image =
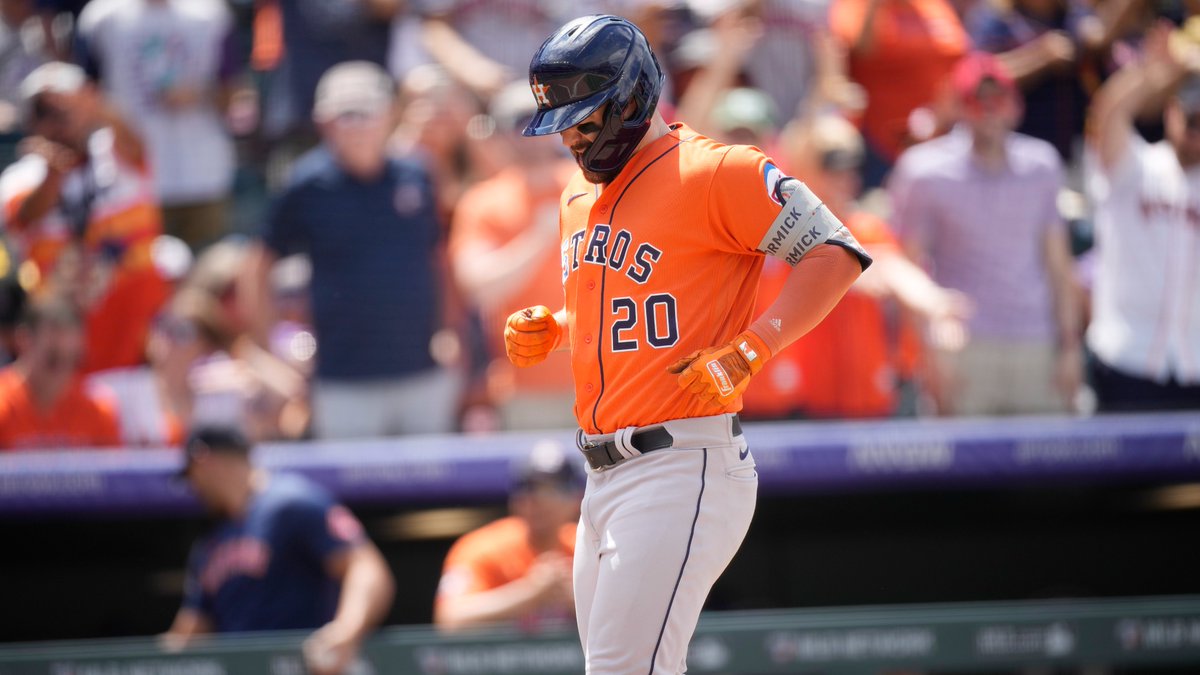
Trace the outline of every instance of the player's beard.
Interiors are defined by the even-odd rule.
[[[584,176],[587,181],[593,184],[608,184],[616,177],[619,171],[599,172],[591,171],[584,166],[583,161],[583,157],[587,151],[591,148],[592,142],[581,142],[571,147],[572,155]]]

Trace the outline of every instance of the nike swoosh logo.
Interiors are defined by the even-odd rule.
[[[583,192],[575,193],[569,196],[567,201],[567,205],[569,205],[576,199],[580,197],[584,196],[588,194],[588,192]]]
[[[739,450],[739,460],[744,461],[748,457],[750,450],[748,446],[743,450]]]

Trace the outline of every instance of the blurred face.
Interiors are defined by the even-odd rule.
[[[857,198],[861,190],[861,181],[859,168],[861,164],[861,153],[839,149],[825,152],[822,156],[821,169],[819,173],[820,196],[826,202],[839,208]]]
[[[239,468],[244,468],[245,462],[243,458],[217,452],[207,452],[193,457],[188,467],[186,476],[189,486],[208,512],[218,515],[227,515],[230,507],[230,497],[238,487],[236,477],[239,473]]]
[[[147,351],[150,362],[161,374],[178,382],[185,380],[191,364],[210,350],[210,346],[202,339],[194,322],[170,312],[159,315],[153,326],[148,339]]]
[[[1171,100],[1164,112],[1164,123],[1166,136],[1175,149],[1181,165],[1189,167],[1200,163],[1200,110],[1190,113],[1186,112],[1177,100]]]
[[[728,144],[753,145],[760,148],[764,146],[764,140],[763,136],[753,129],[746,127],[735,127],[722,133],[722,141]]]
[[[213,454],[206,454],[192,459],[191,463],[187,468],[187,483],[208,512],[220,515],[224,512],[223,492],[224,474],[221,465],[222,460],[227,459]]]
[[[83,333],[80,326],[68,322],[48,320],[43,322],[31,331],[27,329],[22,329],[21,351],[23,359],[30,364],[30,371],[45,376],[66,379],[74,375],[83,357],[84,347]]]
[[[514,515],[523,519],[528,523],[532,534],[536,537],[553,537],[562,526],[576,521],[579,517],[580,500],[582,496],[577,490],[550,482],[535,482],[530,486],[514,493],[511,499],[510,508]]]
[[[205,457],[191,460],[187,470],[186,477],[189,487],[209,513],[217,513],[221,511],[219,496],[219,473],[212,465],[213,457]]]
[[[32,100],[30,128],[34,134],[69,147],[79,152],[85,152],[87,139],[96,126],[97,102],[95,91],[88,85],[79,91],[68,94],[52,92],[46,92],[39,95]]]
[[[455,153],[464,140],[465,132],[469,120],[481,111],[477,101],[464,90],[455,87],[438,85],[433,87],[410,89],[407,93],[408,101],[402,109],[400,124],[426,151],[443,158]]]
[[[339,163],[348,172],[359,177],[372,177],[380,171],[386,161],[386,144],[392,129],[392,118],[390,110],[373,112],[345,112],[320,124],[324,140]]]
[[[976,138],[992,142],[999,142],[1018,125],[1022,112],[1021,104],[1016,94],[1003,86],[991,81],[984,81],[978,88],[973,96],[969,96],[962,101],[963,116],[964,120]]]

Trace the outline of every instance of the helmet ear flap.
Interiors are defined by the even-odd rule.
[[[618,169],[624,164],[625,155],[629,155],[620,139],[629,133],[625,130],[626,121],[623,114],[623,108],[629,103],[611,99],[604,105],[606,106],[601,118],[601,128],[592,144],[581,158],[584,166],[595,172],[604,173]]]

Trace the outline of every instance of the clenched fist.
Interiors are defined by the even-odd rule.
[[[747,387],[751,376],[759,372],[771,354],[763,341],[751,331],[744,331],[727,344],[696,351],[668,367],[668,372],[679,376],[678,380],[680,387],[715,405],[726,405],[737,399]]]
[[[542,362],[558,345],[561,339],[561,328],[549,308],[542,306],[535,306],[518,311],[509,316],[504,332],[506,352],[510,361],[518,367],[527,367]]]

